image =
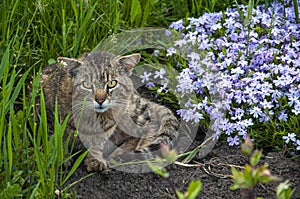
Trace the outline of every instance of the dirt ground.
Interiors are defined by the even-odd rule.
[[[208,198],[216,199],[220,198],[237,199],[243,198],[244,193],[238,190],[234,191],[228,189],[233,183],[230,177],[231,173],[231,165],[242,166],[248,161],[240,152],[239,148],[230,147],[225,143],[221,143],[216,145],[214,149],[203,159],[196,159],[190,163],[196,165],[193,167],[174,165],[167,167],[170,174],[170,182],[163,178],[153,173],[145,173],[139,174],[122,172],[117,170],[112,170],[106,173],[97,173],[87,178],[74,187],[77,193],[77,198],[87,199],[142,198],[176,198],[172,190],[173,185],[184,193],[190,181],[200,179],[203,185],[202,190],[198,198]],[[300,158],[293,160],[286,158],[280,153],[269,153],[262,156],[261,164],[268,163],[272,174],[280,177],[282,181],[289,179],[292,186],[296,189],[293,195],[293,199],[300,198]],[[274,183],[259,185],[255,190],[256,197],[260,197],[268,199],[272,198],[276,198],[275,189],[279,182]],[[72,181],[77,180],[88,174],[83,164],[70,180]]]

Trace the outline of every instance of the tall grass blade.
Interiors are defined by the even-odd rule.
[[[14,90],[11,96],[10,101],[12,105],[16,100],[19,94],[20,94],[21,88],[23,88],[23,86],[25,83],[25,81],[28,75],[31,70],[30,69],[28,70],[23,74],[20,76],[22,76],[20,80],[18,80],[18,82],[16,86],[13,90]]]
[[[41,182],[39,181],[35,186],[35,187],[32,192],[29,198],[29,199],[33,199],[37,198],[36,195],[37,192],[40,187]]]
[[[83,180],[95,174],[96,173],[91,173],[87,175],[72,183],[67,185],[68,186],[64,188],[63,191],[64,192],[68,192],[70,188],[71,188],[79,183]]]
[[[237,8],[238,14],[239,12],[240,18],[243,20],[241,21],[245,21],[244,13],[243,12],[240,8],[238,3],[237,0],[235,0],[235,4]]]
[[[37,145],[43,144],[43,149],[45,154],[49,154],[48,137],[48,129],[47,118],[46,107],[45,103],[44,96],[42,89],[41,88],[40,97],[40,110],[41,114],[40,119],[40,125],[38,131],[37,141]],[[42,144],[41,142],[42,140]]]
[[[131,2],[130,17],[130,21],[132,25],[135,22],[136,25],[138,25],[138,22],[141,20],[139,19],[141,14],[142,14],[141,6],[138,0],[132,0]]]
[[[13,158],[12,139],[12,128],[13,112],[14,112],[12,107],[11,106],[10,115],[10,120],[8,125],[7,138],[7,152],[8,162],[9,174],[11,177],[12,173]]]
[[[2,84],[0,98],[0,118],[1,116],[0,124],[0,149],[1,147],[3,142],[1,140],[2,140],[3,132],[5,131],[6,121],[5,114],[6,116],[6,108],[5,110],[6,104],[6,100],[5,102],[6,94],[6,87],[8,75],[9,67],[9,63],[10,55],[9,57],[10,51],[10,43],[9,45],[6,49],[4,54],[1,60],[0,69],[0,81]]]
[[[252,15],[254,3],[253,0],[249,0],[249,2],[247,8],[247,15],[245,19],[244,20],[244,24],[245,26],[249,26],[251,22]]]
[[[153,4],[154,6],[155,0],[147,0],[146,3],[146,4],[143,11],[143,16],[141,24],[141,28],[142,26],[143,28],[146,23],[151,12],[152,8]]]
[[[76,160],[71,169],[68,173],[68,174],[62,183],[63,184],[65,184],[68,179],[72,176],[79,166],[88,153],[88,150],[87,150],[79,156]]]
[[[293,3],[296,20],[296,23],[299,24],[299,13],[298,4],[298,0],[293,0]]]
[[[5,180],[7,184],[10,180],[10,176],[8,171],[9,171],[8,159],[7,148],[7,140],[5,135],[3,138],[3,159],[5,174]]]
[[[0,83],[3,79],[5,80],[7,78],[9,69],[10,53],[10,43],[9,45],[6,49],[1,60],[0,69]],[[4,80],[3,84],[4,86],[6,82]]]

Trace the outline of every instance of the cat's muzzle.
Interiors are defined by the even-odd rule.
[[[101,104],[100,104],[95,101],[94,104],[94,108],[95,112],[103,113],[104,112],[110,108],[109,104],[105,101]]]

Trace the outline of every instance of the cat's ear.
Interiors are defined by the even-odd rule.
[[[60,64],[61,64],[66,72],[71,76],[75,76],[78,71],[79,67],[82,63],[80,60],[74,58],[58,57],[57,59],[59,63]]]
[[[120,64],[120,65],[125,72],[129,75],[131,75],[132,71],[132,70],[138,63],[140,59],[141,55],[138,53],[134,54],[132,54],[130,55],[117,57],[116,60],[113,60],[117,63]]]

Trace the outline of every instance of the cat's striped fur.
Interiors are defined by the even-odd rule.
[[[173,142],[176,138],[179,125],[178,121],[171,111],[167,108],[150,101],[140,96],[136,91],[132,81],[129,77],[134,66],[139,62],[140,54],[134,54],[126,56],[116,56],[112,54],[104,52],[92,52],[79,59],[59,58],[59,63],[46,67],[43,69],[41,78],[43,85],[47,109],[50,115],[54,109],[55,99],[57,96],[60,116],[64,117],[72,110],[72,118],[68,124],[69,130],[77,128],[78,130],[80,139],[84,146],[90,149],[90,153],[85,161],[88,170],[107,169],[107,158],[126,157],[126,154],[148,154],[144,157],[152,157],[154,153],[151,152],[159,149],[161,143],[166,144]]]

